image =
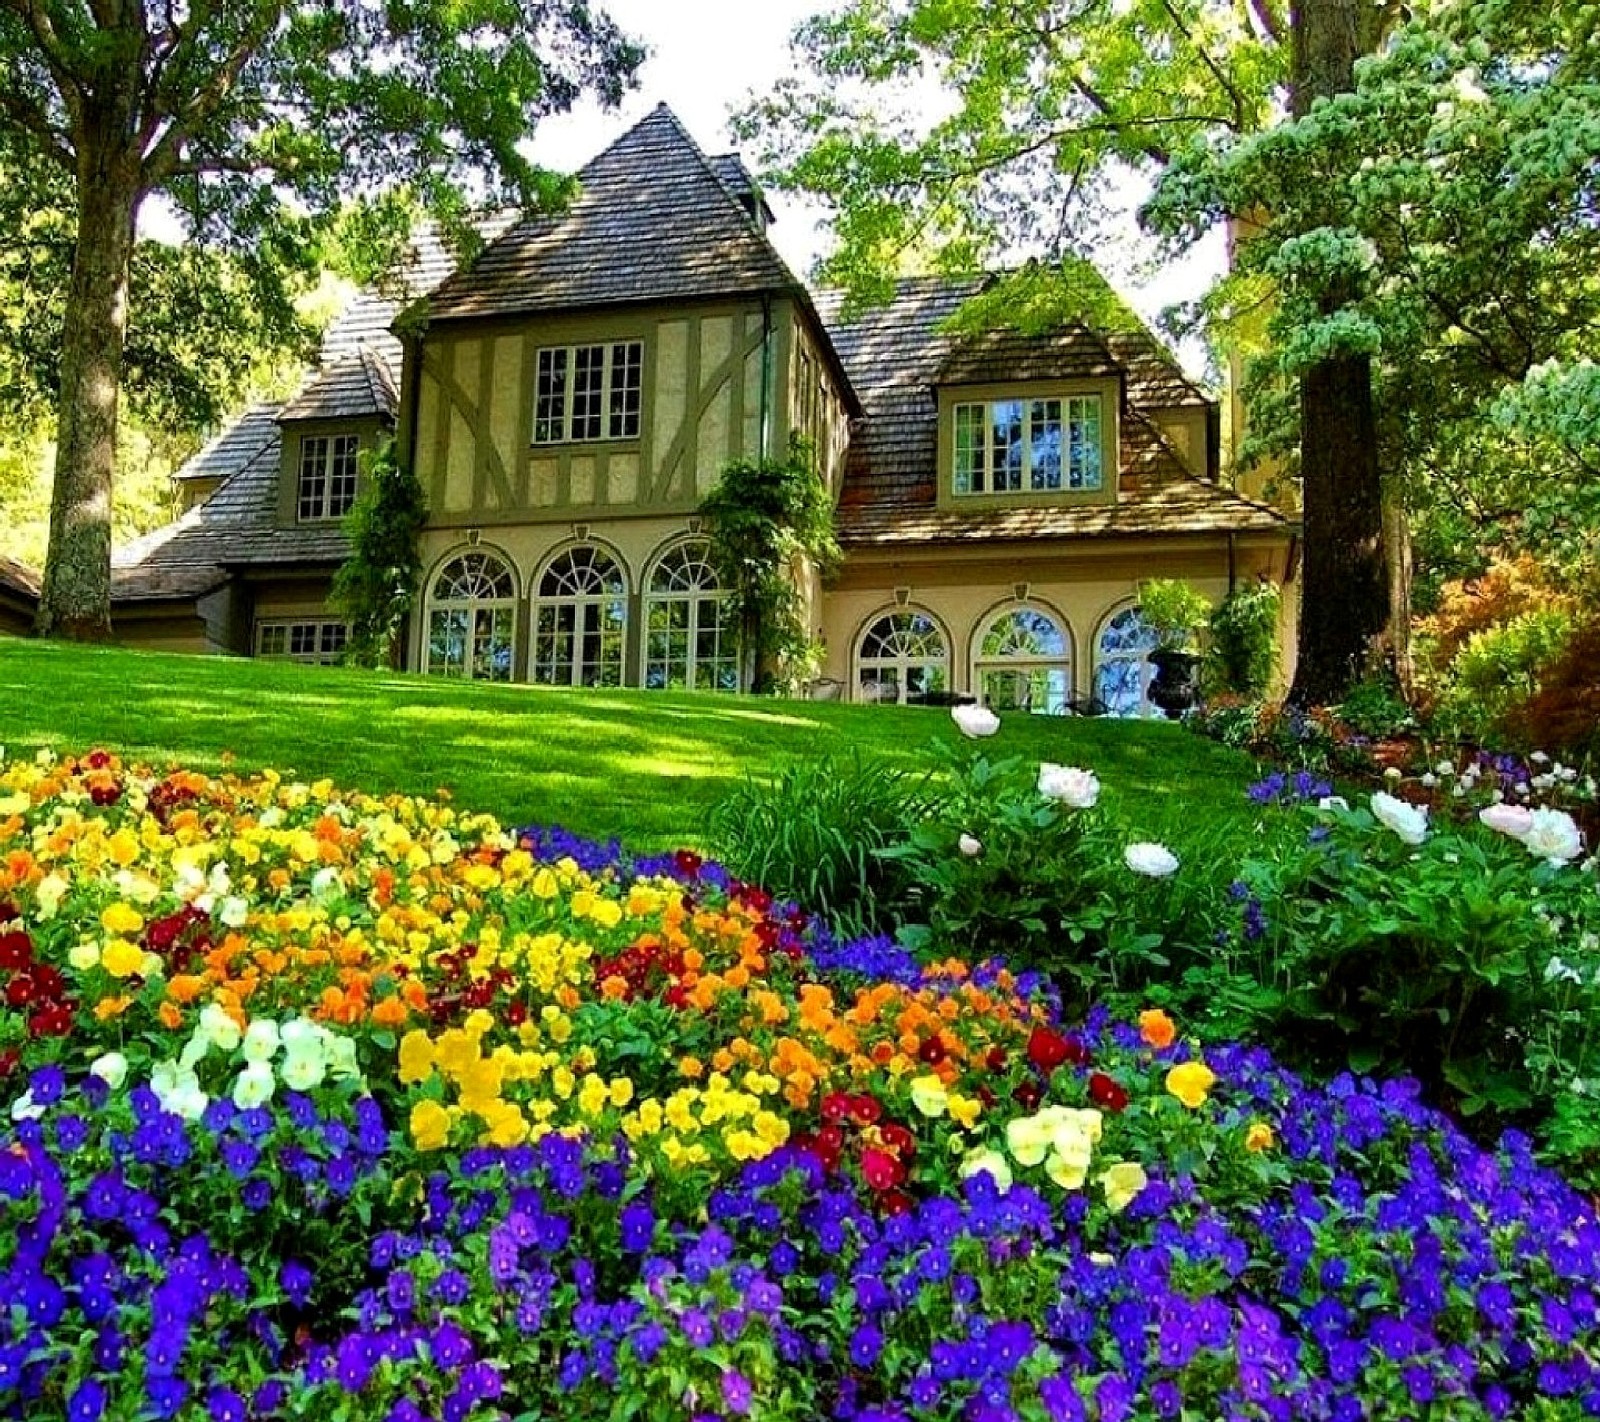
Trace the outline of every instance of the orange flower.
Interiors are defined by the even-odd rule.
[[[163,1001],[158,1010],[158,1016],[161,1023],[170,1030],[175,1030],[181,1027],[183,1022],[183,1014],[176,1004],[170,1001]]]
[[[686,1056],[679,1062],[679,1074],[691,1080],[697,1079],[704,1074],[704,1065],[699,1059],[693,1056]]]
[[[374,1005],[370,1015],[374,1024],[381,1027],[398,1027],[404,1025],[410,1016],[409,1008],[399,996],[385,998]]]
[[[601,993],[604,998],[613,1001],[619,1001],[627,997],[629,990],[628,980],[619,975],[613,974],[608,976],[601,982]]]
[[[1159,1009],[1151,1009],[1140,1013],[1139,1024],[1143,1041],[1150,1046],[1157,1049],[1163,1049],[1171,1045],[1176,1039],[1176,1027],[1165,1012]]]
[[[174,1002],[185,1005],[193,1001],[206,987],[205,978],[191,974],[181,974],[172,978],[167,985],[167,994]]]
[[[114,1019],[122,1014],[132,1004],[133,998],[126,996],[115,996],[101,999],[96,1005],[94,1012],[97,1020],[106,1021]]]

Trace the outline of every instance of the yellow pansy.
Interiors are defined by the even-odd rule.
[[[428,1151],[440,1149],[447,1143],[451,1125],[450,1113],[435,1101],[425,1100],[414,1104],[410,1117],[410,1127],[414,1143],[419,1150]]]
[[[112,939],[105,946],[100,955],[101,966],[114,977],[125,978],[140,972],[143,968],[145,955],[142,949],[124,939]]]
[[[1165,1082],[1166,1090],[1190,1109],[1196,1109],[1203,1105],[1216,1081],[1216,1075],[1201,1061],[1191,1061],[1173,1067],[1166,1075]]]
[[[1270,1125],[1259,1121],[1252,1123],[1246,1132],[1245,1148],[1252,1153],[1264,1152],[1273,1149],[1276,1143],[1275,1135]]]
[[[402,1084],[415,1084],[423,1081],[433,1074],[436,1059],[434,1045],[425,1032],[414,1029],[402,1038],[399,1050],[399,1079]]]
[[[129,905],[120,902],[109,906],[101,913],[101,923],[107,934],[126,935],[138,933],[144,926],[143,916]]]
[[[925,1117],[938,1117],[944,1115],[950,1103],[949,1093],[940,1078],[932,1074],[919,1077],[910,1083],[910,1092],[912,1103]]]
[[[1103,1186],[1108,1207],[1113,1213],[1120,1213],[1148,1184],[1148,1177],[1143,1167],[1135,1162],[1117,1162],[1099,1175],[1098,1179]]]

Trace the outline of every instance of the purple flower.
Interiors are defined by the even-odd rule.
[[[207,1409],[213,1422],[245,1422],[247,1411],[245,1401],[241,1395],[225,1387],[218,1387],[211,1390],[207,1397]]]
[[[79,1384],[67,1402],[67,1422],[98,1422],[104,1412],[107,1400],[106,1390],[102,1383],[90,1377]]]
[[[748,1379],[739,1371],[729,1370],[722,1374],[722,1392],[723,1402],[729,1411],[737,1415],[747,1415],[750,1409],[752,1400],[752,1388]]]

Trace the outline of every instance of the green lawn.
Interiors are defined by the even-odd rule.
[[[239,770],[272,767],[309,779],[326,776],[353,788],[423,794],[446,788],[462,807],[489,811],[508,823],[558,822],[583,835],[618,838],[639,851],[699,843],[706,812],[731,785],[825,753],[884,757],[915,766],[932,740],[958,735],[945,711],[726,697],[451,684],[409,675],[376,674],[257,661],[144,653],[0,638],[0,743],[12,755],[46,746],[77,752],[100,744],[135,758],[216,770],[230,751]],[[1091,767],[1142,832],[1183,840],[1186,825],[1248,820],[1242,789],[1252,770],[1246,759],[1168,725],[1018,716],[1007,718],[994,751]]]

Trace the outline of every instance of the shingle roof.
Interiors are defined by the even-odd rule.
[[[278,439],[277,421],[280,404],[260,403],[251,406],[227,426],[173,475],[174,480],[225,480],[254,458],[265,444]]]
[[[427,301],[429,318],[438,320],[625,304],[733,296],[762,291],[800,289],[796,280],[725,179],[663,104],[581,170],[578,195],[563,214],[527,216],[484,250],[473,264],[442,283]]]
[[[398,410],[398,381],[388,362],[372,347],[364,344],[321,368],[281,410],[278,417],[281,421],[320,419],[349,419],[380,415],[393,418]]]
[[[816,303],[867,410],[865,419],[853,430],[839,509],[839,536],[845,545],[903,545],[1025,538],[1271,529],[1285,527],[1281,514],[1211,482],[1191,477],[1144,411],[1193,402],[1194,390],[1152,339],[1122,338],[1122,346],[1141,367],[1126,374],[1119,497],[1113,504],[939,510],[936,484],[937,386],[973,381],[1115,373],[1112,339],[1079,327],[1044,336],[998,333],[974,335],[942,329],[963,303],[983,289],[988,278],[963,279],[923,278],[902,282],[890,304],[843,319],[843,300],[839,293],[823,293]],[[1170,390],[1183,396],[1169,402],[1162,397]]]

